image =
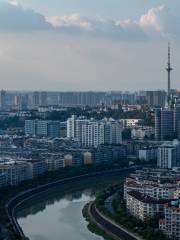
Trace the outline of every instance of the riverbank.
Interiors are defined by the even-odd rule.
[[[6,206],[7,219],[8,223],[8,228],[9,228],[11,232],[13,237],[8,239],[18,239],[18,240],[22,239],[26,239],[23,232],[19,226],[18,224],[15,216],[16,208],[25,201],[33,196],[40,193],[44,191],[47,191],[52,188],[55,187],[59,186],[66,183],[70,183],[76,181],[81,181],[81,180],[89,178],[93,176],[107,175],[109,176],[119,172],[119,173],[123,174],[127,174],[132,171],[134,170],[130,168],[126,168],[128,169],[118,169],[106,170],[102,170],[98,172],[92,172],[83,175],[66,178],[39,186],[26,190],[20,192],[22,193],[18,193],[13,197],[11,197]],[[81,172],[87,171],[87,169],[85,169]]]
[[[106,240],[114,240],[114,238],[112,238],[109,234],[108,235],[106,230],[105,232],[102,228],[98,227],[96,222],[94,221],[93,220],[93,219],[89,213],[89,208],[91,203],[89,203],[85,205],[82,211],[83,216],[86,220],[88,222],[88,226],[87,227],[90,232],[91,230],[91,232],[103,237]]]
[[[149,219],[145,222],[143,222],[130,215],[127,210],[125,202],[124,202],[122,186],[111,186],[105,189],[97,196],[95,201],[89,204],[89,206],[84,208],[83,213],[85,217],[89,223],[95,225],[94,229],[98,234],[97,228],[99,229],[109,236],[114,239],[121,240],[140,240],[144,239],[145,240],[166,239],[162,232],[158,228],[158,220],[155,218]],[[111,199],[111,203],[110,201],[107,205],[107,199]],[[109,209],[109,203],[112,206]],[[111,209],[113,207],[113,214],[111,210]]]
[[[142,240],[141,238],[135,235],[131,232],[114,222],[114,221],[106,216],[96,208],[95,202],[91,202],[85,206],[83,210],[83,215],[89,223],[88,228],[91,231],[104,237],[105,240]]]

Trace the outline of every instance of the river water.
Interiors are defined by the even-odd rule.
[[[87,224],[86,220],[82,217],[82,210],[85,204],[94,199],[97,192],[101,190],[108,185],[117,183],[123,180],[121,176],[112,176],[110,177],[103,177],[93,178],[89,180],[59,188],[40,195],[38,197],[34,198],[23,204],[19,210],[18,208],[17,215],[18,221],[24,232],[27,237],[31,240],[103,240],[103,238],[92,233],[87,229]]]

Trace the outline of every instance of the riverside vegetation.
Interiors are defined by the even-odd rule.
[[[147,240],[166,240],[166,238],[160,230],[159,232],[158,226],[158,222],[159,216],[156,217],[151,219],[148,219],[144,222],[134,217],[129,214],[126,208],[126,205],[123,196],[123,181],[122,184],[120,184],[108,187],[98,194],[96,197],[95,203],[98,210],[103,214],[109,218],[113,220],[118,224],[131,232],[135,233],[135,234],[140,236],[142,239]],[[104,237],[105,240],[112,240],[113,238],[109,236],[106,232],[98,228],[89,218],[87,208],[88,210],[88,206],[87,204],[83,210],[83,214],[86,219],[89,223],[88,225],[88,229],[93,232]],[[113,196],[112,205],[113,210],[113,214],[107,208],[105,204],[106,199],[110,197],[111,196]]]

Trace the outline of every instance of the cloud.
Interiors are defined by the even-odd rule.
[[[166,6],[161,6],[154,8],[148,10],[147,13],[139,17],[139,19],[133,20],[134,19],[120,20],[117,21],[112,19],[106,18],[92,18],[81,16],[80,14],[76,13],[70,15],[58,16],[50,16],[46,17],[30,9],[25,9],[19,4],[17,0],[10,0],[7,2],[0,3],[0,31],[9,31],[13,32],[20,31],[45,30],[51,30],[68,34],[75,35],[84,35],[98,37],[102,37],[110,39],[115,39],[123,41],[140,41],[155,38],[155,37],[162,38],[169,38],[171,37],[176,38],[180,38],[180,17],[171,15],[170,10],[165,7]]]
[[[132,19],[116,21],[112,19],[107,19],[95,18],[93,19],[84,17],[77,14],[68,15],[62,16],[54,16],[46,17],[47,22],[48,22],[58,30],[70,33],[86,33],[96,36],[115,38],[123,40],[142,40],[157,37],[157,36],[162,38],[171,37],[178,37],[180,30],[180,17],[173,16],[168,9],[163,5],[156,8],[149,9],[147,13],[141,16],[140,16],[138,20],[132,20]]]
[[[19,4],[17,0],[9,0],[8,3],[14,6],[18,6]]]
[[[121,21],[116,21],[112,19],[98,18],[93,18],[95,19],[84,17],[76,13],[75,14],[62,16],[54,16],[46,17],[47,22],[49,22],[56,30],[68,33],[78,33],[87,34],[98,37],[114,38],[124,40],[130,40],[132,36],[134,40],[139,39],[143,39],[143,41],[146,37],[146,36],[139,26],[139,25],[129,20]]]
[[[30,9],[27,9],[27,10],[20,6],[16,0],[12,0],[8,2],[1,2],[0,5],[0,29],[1,33],[3,31],[8,32],[8,31],[12,32],[21,31],[42,30],[46,30],[52,28],[52,26],[48,23],[46,21],[44,16]]]
[[[157,36],[158,33],[161,37],[172,37],[176,38],[179,37],[180,27],[180,17],[172,15],[170,12],[170,10],[163,5],[162,6],[158,6],[160,7],[150,9],[146,14],[140,17],[139,21],[139,25],[144,31],[148,35],[153,37],[153,35],[155,32]]]

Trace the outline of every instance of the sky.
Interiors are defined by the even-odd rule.
[[[171,42],[172,54],[172,63],[174,70],[172,74],[172,87],[180,89],[180,69],[178,65],[180,61],[180,0],[110,0],[8,0],[0,0],[0,88],[12,90],[37,90],[60,91],[82,91],[93,90],[97,91],[112,90],[125,90],[133,91],[137,90],[162,89],[167,89],[167,74],[165,70],[167,63],[167,48],[168,42]]]

